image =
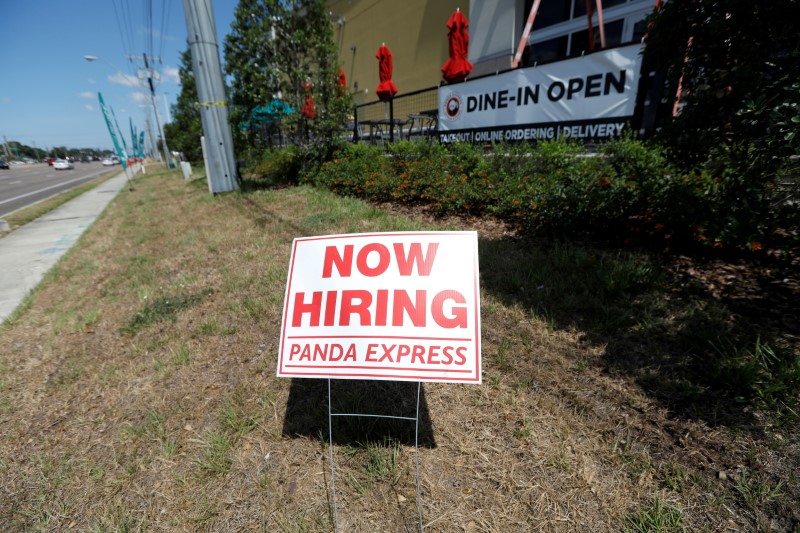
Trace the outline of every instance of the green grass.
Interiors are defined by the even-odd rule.
[[[389,478],[392,484],[396,484],[398,477],[398,458],[400,450],[399,443],[392,439],[384,439],[384,442],[368,442],[366,446],[366,473],[371,481],[376,481]]]
[[[122,333],[133,334],[150,325],[162,321],[167,320],[176,321],[178,312],[197,304],[212,291],[206,290],[193,295],[186,295],[180,294],[160,297],[147,302],[142,309],[138,312],[130,319],[126,323],[121,329]]]
[[[626,517],[623,529],[626,533],[674,533],[686,531],[683,521],[683,513],[680,508],[664,503],[660,497],[656,496],[652,505]]]
[[[190,363],[190,359],[189,348],[185,343],[181,343],[179,347],[171,350],[172,356],[172,364],[176,366],[185,366]]]
[[[782,491],[783,481],[780,481],[774,485],[763,476],[744,467],[739,477],[734,484],[734,489],[742,499],[747,507],[754,511],[765,505],[774,501],[782,496]]]
[[[236,405],[229,401],[223,408],[220,416],[222,425],[228,432],[233,434],[237,438],[250,432],[255,429],[263,418],[263,414],[250,414],[246,412],[244,406]]]
[[[157,443],[159,447],[159,453],[164,457],[169,458],[175,455],[177,448],[177,440],[172,436],[167,427],[167,415],[159,412],[154,409],[149,409],[146,414],[146,432],[149,438]]]
[[[236,333],[237,329],[235,326],[226,324],[215,316],[212,316],[207,318],[197,326],[196,330],[198,334],[211,336],[230,335]]]
[[[230,470],[231,464],[230,452],[232,447],[232,443],[230,437],[223,432],[211,432],[207,434],[205,449],[203,455],[195,461],[204,474],[209,475],[220,475],[225,474]]]

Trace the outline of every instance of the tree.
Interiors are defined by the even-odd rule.
[[[780,176],[797,172],[796,154],[800,113],[800,51],[797,36],[797,22],[800,18],[800,0],[773,0],[769,2],[753,2],[749,0],[669,0],[651,16],[645,54],[653,63],[666,69],[668,84],[666,97],[674,98],[680,85],[680,112],[664,130],[662,137],[676,159],[688,168],[704,167],[719,184],[721,202],[718,216],[743,237],[765,232],[773,221],[767,220],[787,205],[776,183]]]
[[[338,65],[331,20],[324,0],[241,0],[235,14],[235,20],[224,44],[226,72],[233,77],[231,100],[235,110],[231,118],[235,125],[242,126],[250,122],[252,109],[278,99],[290,105],[295,111],[283,118],[283,125],[290,140],[296,144],[330,144],[344,121],[348,108],[347,100],[337,84]],[[313,99],[315,111],[313,119],[300,112],[310,95]]]
[[[179,69],[179,75],[181,86],[181,91],[177,98],[176,103],[171,107],[173,118],[172,122],[164,126],[165,134],[170,142],[171,149],[183,153],[187,160],[194,162],[202,161],[202,151],[200,138],[203,136],[203,132],[200,114],[197,106],[198,102],[197,90],[192,68],[191,50],[187,48],[181,55],[181,63]]]
[[[652,25],[647,38],[646,56],[666,68],[669,82],[668,95],[673,98],[680,82],[682,88],[680,113],[668,129],[667,137],[676,154],[689,163],[699,162],[721,147],[737,162],[757,163],[759,170],[772,177],[785,159],[794,152],[800,112],[800,50],[797,37],[797,22],[800,18],[800,0],[775,0],[768,2],[753,2],[749,0],[672,0],[663,4],[651,18]]]

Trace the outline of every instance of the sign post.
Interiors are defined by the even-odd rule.
[[[357,416],[414,420],[415,430],[417,499],[421,531],[423,527],[419,477],[419,406],[421,382],[481,383],[480,297],[477,240],[477,232],[419,232],[370,233],[297,238],[293,241],[284,305],[277,370],[278,377],[328,378],[329,439],[334,522],[338,532],[333,451],[332,417],[337,416]],[[364,413],[332,413],[330,379],[357,379],[407,381],[418,382],[416,417],[387,416]]]

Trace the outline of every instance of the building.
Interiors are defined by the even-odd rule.
[[[357,105],[377,100],[375,89],[379,82],[376,52],[384,42],[392,51],[394,62],[393,80],[398,87],[399,95],[437,86],[441,79],[441,67],[448,58],[447,19],[463,3],[456,0],[330,0],[328,4],[334,27],[334,36],[339,52],[339,59],[346,76],[348,89]]]
[[[641,45],[646,29],[646,19],[656,5],[652,0],[540,0],[532,28],[525,29],[535,0],[472,0],[464,7],[456,0],[329,0],[329,6],[342,65],[356,106],[354,138],[386,139],[438,132],[441,142],[493,142],[497,140],[523,140],[569,136],[591,142],[619,136],[632,129],[641,135],[654,131],[660,113],[656,78],[651,70],[642,73]],[[449,57],[447,21],[456,10],[461,10],[469,22],[469,60],[474,68],[464,84],[447,85],[440,70]],[[391,104],[379,101],[375,91],[379,81],[376,53],[383,42],[391,48],[394,59],[393,80],[399,89]],[[427,117],[437,117],[432,126]]]
[[[335,27],[335,37],[339,52],[339,59],[346,74],[349,90],[358,104],[377,100],[374,90],[378,83],[376,51],[383,42],[392,50],[394,58],[394,79],[400,95],[436,86],[442,82],[441,68],[448,58],[447,19],[457,8],[463,11],[469,22],[470,43],[469,58],[474,67],[471,78],[510,69],[534,0],[471,0],[467,2],[456,0],[330,0],[328,4]],[[578,56],[590,50],[586,0],[542,0],[520,66],[528,66]],[[645,31],[644,19],[651,13],[655,4],[654,0],[604,0],[602,4],[606,47],[641,41]],[[600,49],[600,34],[595,0],[590,0],[594,11],[592,36],[594,49]]]

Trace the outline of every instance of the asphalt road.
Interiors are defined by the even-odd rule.
[[[120,166],[102,166],[101,162],[81,163],[74,163],[75,170],[56,170],[44,163],[27,165],[13,166],[9,169],[0,169],[0,218],[12,212],[89,181],[106,172],[122,170]]]

